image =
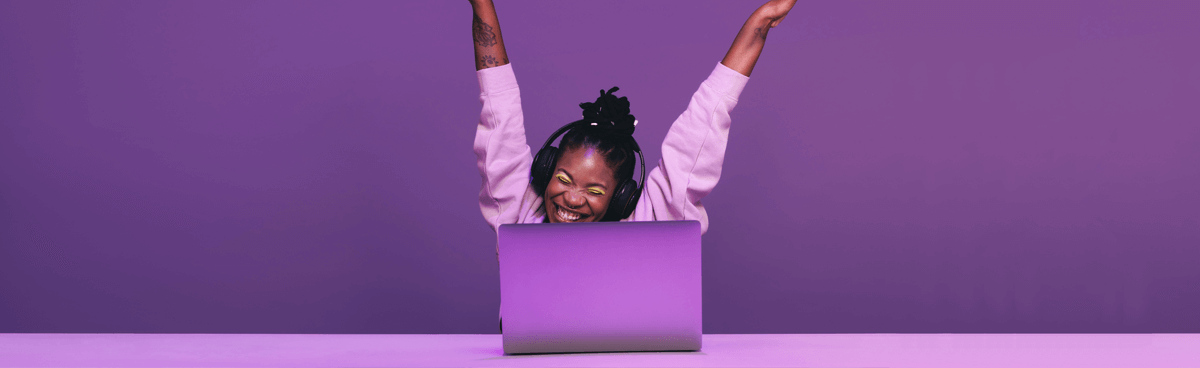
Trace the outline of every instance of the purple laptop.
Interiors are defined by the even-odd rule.
[[[534,353],[642,351],[692,351],[701,349],[702,320],[700,224],[696,221],[661,221],[657,222],[624,222],[500,225],[498,233],[503,329],[503,347],[506,354]]]

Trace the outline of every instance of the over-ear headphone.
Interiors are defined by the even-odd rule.
[[[617,184],[617,188],[613,193],[606,213],[602,221],[618,221],[628,217],[633,213],[642,191],[642,186],[638,183],[644,183],[646,175],[643,155],[635,140],[630,135],[629,140],[632,149],[639,158],[641,176],[640,182],[628,178]],[[531,184],[538,194],[543,196],[555,170],[560,149],[551,145],[557,138],[573,128],[583,128],[588,125],[596,125],[582,120],[565,125],[552,134],[535,156],[531,170]]]

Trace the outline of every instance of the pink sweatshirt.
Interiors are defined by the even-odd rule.
[[[699,220],[703,234],[708,229],[708,217],[700,200],[712,191],[720,178],[731,120],[730,113],[749,78],[719,63],[694,94],[686,110],[673,123],[662,144],[662,157],[657,167],[649,171],[642,195],[632,215],[623,221]],[[482,214],[494,231],[502,224],[543,222],[545,215],[541,193],[535,193],[530,184],[530,171],[532,163],[532,152],[526,141],[519,88],[511,64],[477,71],[483,107],[474,143],[474,151],[478,158],[477,165],[483,179],[479,198]]]

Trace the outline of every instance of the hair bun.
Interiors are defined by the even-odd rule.
[[[630,114],[629,102],[626,97],[617,98],[613,93],[620,89],[615,86],[607,91],[601,90],[600,97],[593,102],[581,103],[583,120],[598,129],[609,130],[613,133],[631,136],[635,130],[636,120],[634,116]]]

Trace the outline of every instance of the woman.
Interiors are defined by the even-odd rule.
[[[698,220],[704,233],[709,222],[701,201],[719,181],[731,121],[729,116],[761,53],[769,30],[779,24],[797,0],[771,0],[757,9],[744,24],[726,55],[693,96],[686,111],[673,123],[663,143],[661,160],[640,186],[633,184],[633,157],[639,150],[632,136],[635,120],[629,113],[627,99],[614,97],[615,88],[601,94],[594,104],[582,104],[585,118],[568,126],[559,149],[540,155],[536,164],[525,138],[519,89],[505,50],[493,3],[489,0],[471,0],[474,13],[472,26],[477,73],[480,83],[483,108],[474,144],[483,183],[479,198],[482,213],[494,231],[500,224],[515,223],[610,221]]]

